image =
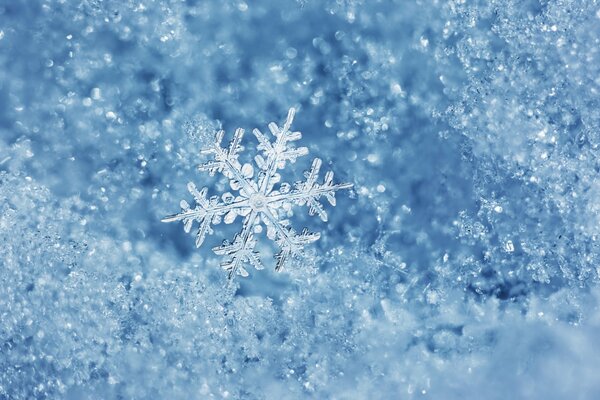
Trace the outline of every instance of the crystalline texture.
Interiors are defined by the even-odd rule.
[[[317,214],[323,221],[327,221],[327,214],[319,199],[324,196],[331,205],[335,206],[335,191],[352,187],[349,183],[337,184],[333,183],[333,171],[326,172],[323,183],[317,182],[322,161],[316,157],[313,161],[311,168],[304,173],[306,180],[295,184],[293,190],[290,184],[282,182],[278,170],[285,168],[287,162],[294,163],[298,158],[308,154],[307,147],[294,147],[292,143],[301,138],[301,132],[289,131],[296,111],[292,107],[282,128],[273,122],[268,125],[270,132],[275,138],[274,142],[257,128],[252,131],[259,143],[257,149],[263,153],[255,156],[254,160],[258,170],[250,163],[240,164],[238,157],[243,148],[241,144],[244,133],[242,128],[237,129],[227,149],[221,146],[225,131],[219,130],[212,145],[201,153],[212,155],[213,159],[199,166],[199,170],[208,171],[211,176],[220,173],[228,179],[232,190],[238,194],[224,193],[220,199],[216,196],[207,198],[208,188],[197,189],[194,183],[188,183],[188,189],[196,201],[194,209],[183,199],[180,204],[182,209],[180,213],[164,218],[163,222],[183,221],[186,233],[190,231],[195,221],[199,224],[196,236],[196,246],[200,247],[208,234],[214,233],[211,225],[216,225],[223,221],[227,224],[232,224],[239,215],[243,218],[242,230],[231,241],[225,240],[221,246],[213,248],[214,253],[226,257],[221,265],[231,277],[236,274],[243,276],[249,275],[243,265],[249,263],[257,269],[263,269],[263,264],[255,247],[257,242],[254,235],[262,231],[261,224],[266,227],[267,237],[276,242],[280,250],[276,257],[276,271],[280,271],[290,257],[300,253],[304,246],[319,239],[320,235],[304,229],[300,234],[294,231],[284,216],[293,205],[308,206],[310,215]]]

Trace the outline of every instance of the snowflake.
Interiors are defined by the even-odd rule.
[[[213,234],[212,226],[224,221],[227,225],[233,223],[237,216],[243,217],[243,227],[231,242],[225,240],[221,246],[212,249],[216,254],[227,257],[220,265],[227,271],[230,278],[236,274],[246,277],[248,274],[243,265],[247,262],[259,270],[264,268],[257,250],[255,234],[262,232],[262,223],[266,228],[267,237],[275,242],[281,250],[276,255],[276,271],[281,271],[287,260],[301,252],[304,246],[319,239],[321,234],[309,232],[306,228],[299,234],[293,230],[287,217],[291,215],[292,205],[309,206],[309,215],[318,214],[323,221],[327,221],[327,214],[319,199],[324,196],[331,205],[335,206],[335,191],[353,187],[350,183],[333,184],[333,171],[326,172],[323,183],[316,183],[322,162],[319,158],[315,158],[310,169],[304,173],[306,181],[296,182],[293,189],[289,183],[280,183],[281,177],[277,171],[285,167],[287,162],[294,163],[296,159],[309,154],[306,147],[293,147],[291,142],[301,139],[301,133],[289,131],[296,111],[292,107],[282,128],[272,121],[268,126],[275,139],[274,143],[257,128],[252,131],[259,143],[257,149],[263,153],[255,156],[254,160],[259,171],[256,175],[254,167],[248,163],[242,165],[238,160],[238,155],[243,149],[241,143],[244,133],[242,128],[237,129],[227,149],[220,146],[225,132],[219,130],[213,144],[200,153],[213,155],[213,159],[199,166],[199,170],[208,172],[213,177],[217,172],[228,178],[231,189],[238,195],[227,192],[220,197],[216,196],[207,198],[207,187],[198,190],[194,183],[188,183],[188,189],[197,204],[193,208],[183,199],[180,204],[182,209],[180,213],[164,218],[163,222],[183,221],[186,233],[190,231],[195,220],[199,225],[196,235],[196,246],[200,248],[207,234]]]

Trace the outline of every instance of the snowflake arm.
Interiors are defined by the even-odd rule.
[[[339,190],[351,188],[353,185],[349,183],[333,184],[333,171],[326,172],[323,184],[316,183],[322,162],[319,158],[315,158],[313,162],[310,170],[305,172],[306,181],[302,182],[297,182],[295,185],[296,189],[288,193],[283,193],[275,195],[269,198],[269,202],[284,202],[288,201],[302,206],[305,205],[309,206],[309,215],[313,215],[318,214],[321,219],[325,222],[329,219],[322,204],[318,201],[321,196],[324,196],[332,206],[336,206],[335,192]]]
[[[266,160],[260,156],[256,156],[255,160],[262,171],[259,180],[259,190],[263,193],[269,193],[275,183],[279,182],[280,176],[276,173],[277,169],[284,168],[286,161],[295,162],[297,158],[308,154],[308,148],[304,147],[294,148],[288,143],[301,139],[301,132],[290,132],[290,128],[295,115],[295,111],[292,107],[288,113],[284,126],[281,129],[276,123],[272,122],[268,125],[271,133],[277,139],[273,145],[261,131],[255,128],[253,132],[259,142],[258,148],[263,151]]]
[[[211,224],[218,224],[221,220],[221,216],[225,215],[225,223],[232,223],[237,214],[243,214],[248,205],[248,200],[243,198],[235,198],[230,193],[226,193],[222,196],[223,202],[218,202],[218,197],[214,196],[209,199],[206,198],[207,188],[202,188],[199,192],[194,183],[190,182],[187,187],[189,191],[195,199],[196,206],[192,209],[188,202],[183,199],[180,203],[182,210],[180,213],[163,218],[161,222],[168,222],[183,221],[185,232],[189,233],[195,220],[200,224],[196,235],[196,247],[200,247],[204,241],[207,234],[213,234]]]
[[[240,144],[244,134],[244,129],[238,128],[235,132],[234,137],[227,149],[221,147],[221,143],[224,135],[224,131],[219,131],[216,135],[214,144],[210,147],[202,150],[200,154],[213,154],[215,159],[202,164],[197,168],[201,171],[208,171],[212,177],[217,172],[221,173],[230,180],[230,185],[233,190],[241,190],[244,194],[249,195],[256,191],[256,185],[250,179],[254,174],[254,170],[251,164],[245,164],[242,166],[238,160],[238,153],[244,148]]]
[[[263,211],[268,227],[268,234],[270,238],[275,240],[281,250],[275,257],[276,259],[276,266],[275,270],[279,272],[282,270],[288,258],[297,254],[302,250],[304,246],[317,240],[321,237],[319,233],[311,233],[305,228],[301,234],[297,235],[292,229],[285,227],[282,221],[278,220],[268,207]]]
[[[243,225],[242,232],[238,234],[234,237],[233,243],[226,241],[220,246],[212,248],[216,255],[228,256],[231,258],[221,263],[221,267],[228,272],[228,279],[237,274],[247,278],[248,274],[243,265],[246,261],[255,267],[255,269],[260,270],[264,268],[258,252],[254,250],[256,243],[252,233],[255,223],[257,215],[257,211],[252,211],[246,218]]]

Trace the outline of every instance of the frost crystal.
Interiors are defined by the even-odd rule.
[[[263,269],[259,253],[255,251],[256,241],[254,235],[262,231],[261,221],[265,226],[268,238],[276,242],[281,251],[276,255],[276,271],[280,271],[290,257],[301,253],[303,246],[319,239],[320,234],[309,232],[306,228],[299,234],[290,227],[289,217],[293,205],[309,206],[309,215],[318,214],[323,221],[327,221],[327,214],[319,199],[323,196],[335,207],[335,191],[353,187],[350,183],[333,184],[333,171],[326,172],[323,183],[316,183],[322,162],[319,158],[315,158],[310,169],[304,173],[306,181],[297,182],[293,189],[289,183],[280,183],[281,177],[277,171],[284,168],[287,162],[294,163],[297,158],[309,154],[306,147],[293,147],[292,142],[301,139],[301,133],[289,131],[296,111],[292,107],[282,128],[272,121],[268,127],[275,139],[274,143],[257,128],[252,131],[259,143],[257,149],[263,152],[254,158],[258,171],[249,163],[241,164],[238,160],[238,155],[243,149],[241,143],[244,133],[242,128],[237,129],[227,149],[220,146],[225,132],[219,131],[212,146],[201,151],[202,154],[210,154],[214,159],[199,166],[199,170],[208,172],[213,177],[217,172],[228,178],[231,188],[237,195],[228,192],[223,194],[220,199],[216,196],[207,198],[208,188],[197,189],[194,183],[188,183],[188,189],[195,199],[196,206],[192,208],[184,199],[180,204],[182,209],[180,213],[164,218],[163,222],[183,221],[186,233],[190,231],[195,220],[199,223],[196,238],[196,246],[200,248],[207,234],[213,234],[212,226],[223,221],[230,225],[238,215],[244,218],[242,230],[234,237],[233,242],[225,240],[221,246],[213,248],[214,253],[227,257],[220,265],[228,272],[230,278],[235,274],[249,276],[243,265],[248,262],[258,270]]]

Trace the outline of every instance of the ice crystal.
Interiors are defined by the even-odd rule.
[[[227,192],[220,196],[207,197],[208,188],[197,189],[194,183],[188,183],[188,189],[196,201],[193,209],[185,199],[180,202],[182,212],[163,218],[163,222],[183,221],[186,233],[190,231],[194,222],[200,223],[196,235],[196,246],[200,247],[208,234],[213,234],[212,226],[221,223],[232,224],[238,216],[243,217],[243,226],[232,242],[225,240],[221,246],[213,248],[214,253],[226,257],[221,264],[230,277],[236,275],[249,276],[243,265],[247,263],[259,270],[264,268],[259,254],[255,249],[257,241],[254,235],[262,232],[261,222],[266,228],[267,237],[275,242],[281,250],[276,255],[276,271],[280,271],[289,258],[300,253],[304,246],[319,239],[321,234],[303,229],[301,233],[295,232],[287,218],[293,205],[308,206],[310,216],[317,214],[324,222],[328,220],[327,214],[319,199],[324,196],[333,207],[336,203],[335,191],[352,187],[350,183],[334,184],[332,171],[326,172],[323,183],[317,181],[322,162],[319,158],[314,158],[311,168],[303,174],[307,180],[294,183],[294,189],[289,183],[281,182],[281,176],[277,171],[284,168],[287,162],[294,163],[297,159],[310,153],[306,147],[295,147],[291,144],[301,138],[301,132],[290,130],[296,110],[291,107],[282,128],[273,122],[268,125],[270,132],[275,138],[274,142],[259,130],[254,128],[253,133],[259,142],[257,149],[263,153],[255,156],[254,161],[258,169],[258,174],[250,163],[241,164],[238,158],[243,148],[241,144],[244,133],[242,127],[236,130],[233,139],[227,148],[220,147],[225,131],[218,131],[213,144],[200,153],[212,155],[214,159],[199,166],[199,170],[208,172],[212,177],[218,172],[228,179],[231,188],[237,195]]]

